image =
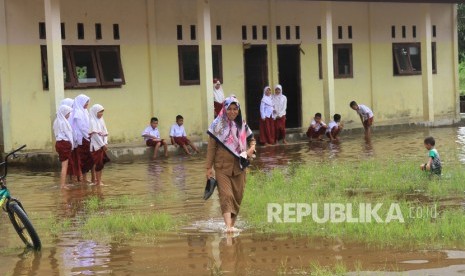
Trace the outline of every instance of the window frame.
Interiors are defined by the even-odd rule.
[[[220,79],[222,84],[223,82],[223,75],[222,56],[222,46],[220,45],[212,45],[212,64],[213,62],[213,55],[215,55],[215,51],[218,56],[218,69],[219,71],[217,76],[213,75],[215,76],[212,77]],[[214,74],[213,69],[213,68],[212,67],[212,71]],[[214,68],[214,63],[213,66]]]
[[[353,51],[352,44],[350,43],[341,43],[339,44],[333,44],[333,66],[334,78],[336,79],[353,78],[354,73],[353,72]],[[348,74],[339,74],[338,70],[339,66],[338,51],[338,50],[342,49],[349,49],[349,51],[350,73]]]
[[[179,76],[179,81],[181,86],[195,85],[199,85],[200,83],[200,63],[199,46],[197,45],[178,45],[178,54]],[[197,52],[197,63],[198,79],[194,80],[186,80],[184,76],[184,66],[182,57],[183,57],[184,52]]]
[[[64,89],[76,89],[99,88],[118,88],[125,84],[126,84],[121,60],[120,46],[116,45],[94,46],[87,46],[63,45],[62,48],[63,62],[64,68],[69,76],[69,82],[64,77]],[[96,82],[90,83],[79,83],[76,72],[71,68],[75,68],[75,62],[73,53],[78,52],[82,52],[85,51],[91,51],[92,63],[94,67],[96,78]],[[114,51],[116,54],[119,71],[122,82],[105,82],[103,75],[103,68],[98,52],[102,51]],[[47,49],[46,45],[40,45],[42,65],[42,81],[44,90],[48,90],[48,66]]]
[[[404,76],[421,75],[422,73],[422,68],[419,69],[421,70],[414,70],[410,56],[410,51],[407,51],[408,57],[408,63],[407,65],[409,66],[408,70],[401,70],[398,56],[395,51],[399,48],[404,48],[417,47],[418,49],[418,54],[421,59],[421,43],[419,42],[412,42],[410,43],[392,43],[393,67],[393,75],[396,76]],[[420,64],[421,66],[421,61]],[[397,72],[396,70],[397,67]]]

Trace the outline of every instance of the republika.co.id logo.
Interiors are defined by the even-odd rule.
[[[430,206],[409,207],[408,212],[403,213],[399,203],[390,203],[389,208],[382,208],[385,203],[379,203],[375,204],[369,203],[359,203],[355,205],[351,203],[325,203],[321,204],[315,203],[310,204],[306,203],[267,203],[267,219],[268,223],[276,222],[277,223],[301,223],[303,219],[310,219],[317,223],[344,223],[385,223],[394,222],[405,223],[405,217],[415,219],[419,219],[427,217],[432,218],[437,218],[437,205]]]

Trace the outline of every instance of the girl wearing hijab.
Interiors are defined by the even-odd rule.
[[[74,145],[73,132],[70,124],[69,123],[68,119],[72,110],[72,108],[66,105],[61,105],[58,110],[56,114],[56,119],[54,120],[53,127],[56,142],[55,144],[55,148],[58,154],[61,163],[60,184],[61,189],[70,189],[66,184],[66,178],[68,170],[68,165],[72,162],[71,155]]]
[[[91,107],[90,112],[90,149],[93,160],[95,173],[95,185],[103,185],[102,180],[102,171],[106,162],[110,161],[106,154],[108,141],[108,133],[105,122],[103,118],[104,109],[102,105],[96,104]]]
[[[222,108],[224,99],[224,93],[222,88],[221,83],[218,79],[215,78],[213,81],[214,85],[213,96],[214,94],[214,114],[215,118],[217,117]]]
[[[95,179],[94,172],[92,169],[93,165],[92,157],[90,151],[90,139],[89,135],[90,123],[89,113],[87,109],[89,102],[90,98],[83,94],[79,94],[75,99],[73,105],[73,111],[70,119],[74,134],[75,139],[76,155],[76,162],[75,166],[81,171],[78,171],[78,181],[83,181],[85,184],[87,181],[86,175],[91,169],[92,177],[92,183]]]
[[[73,106],[74,100],[70,98],[67,98],[63,99],[60,103],[60,105],[65,105],[71,107]]]
[[[260,108],[260,113],[261,119],[259,123],[259,129],[260,135],[259,133],[260,142],[266,146],[275,144],[275,132],[273,116],[273,109],[274,111],[273,101],[271,95],[271,89],[268,85],[264,89],[263,97],[261,101]]]
[[[230,96],[224,100],[222,109],[210,126],[207,132],[210,136],[208,144],[207,154],[206,173],[207,179],[213,178],[213,167],[215,172],[218,187],[221,209],[226,227],[225,231],[231,233],[239,230],[234,227],[243,197],[246,179],[246,173],[245,169],[249,164],[249,158],[254,157],[255,147],[255,140],[251,131],[241,116],[240,104],[235,96]],[[246,147],[249,143],[249,148]]]
[[[283,144],[288,144],[285,138],[286,132],[286,117],[287,101],[287,97],[283,95],[282,90],[282,86],[278,84],[275,88],[275,93],[273,97],[273,102],[274,106],[273,117],[275,120],[275,135],[276,141],[283,140]]]

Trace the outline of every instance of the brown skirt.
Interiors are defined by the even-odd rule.
[[[232,213],[233,217],[238,215],[243,196],[245,186],[246,178],[246,173],[244,172],[240,174],[232,176],[225,175],[218,169],[215,174],[218,185],[218,189],[222,213]]]

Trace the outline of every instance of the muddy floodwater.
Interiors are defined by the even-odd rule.
[[[111,162],[105,169],[103,175],[104,187],[87,186],[74,188],[69,191],[58,190],[59,173],[50,171],[26,171],[21,168],[14,167],[9,170],[9,187],[13,196],[21,199],[40,235],[49,227],[36,218],[56,217],[71,220],[71,226],[53,238],[45,237],[42,251],[38,254],[23,250],[23,246],[3,211],[0,227],[0,275],[230,275],[265,275],[286,274],[291,275],[308,273],[310,263],[317,263],[322,266],[332,266],[342,261],[350,272],[387,275],[465,275],[465,251],[455,249],[441,250],[376,249],[367,245],[348,243],[337,238],[331,241],[305,238],[294,238],[287,236],[271,236],[259,234],[247,228],[237,236],[225,236],[221,231],[223,224],[216,192],[207,202],[202,199],[205,177],[205,147],[202,154],[186,157],[180,153],[172,153],[170,157],[154,161],[146,160],[123,163]],[[390,160],[394,157],[417,159],[419,164],[425,161],[427,153],[423,146],[423,138],[430,135],[436,138],[436,146],[445,165],[457,163],[465,164],[465,127],[446,127],[427,129],[410,129],[391,131],[374,131],[371,143],[366,143],[361,134],[353,133],[343,135],[341,144],[331,144],[327,142],[302,142],[259,149],[251,170],[269,170],[275,167],[287,166],[292,163],[347,161],[370,159]],[[101,242],[85,239],[78,230],[79,224],[87,219],[82,202],[95,195],[103,200],[123,195],[144,199],[147,203],[137,209],[160,211],[175,215],[187,215],[187,223],[177,232],[159,234],[154,241],[146,242],[141,241]],[[247,225],[240,215],[238,224]],[[139,210],[124,210],[128,212]]]

